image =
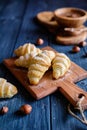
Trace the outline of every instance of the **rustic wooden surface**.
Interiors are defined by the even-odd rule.
[[[86,78],[87,78],[87,71],[82,68],[74,63],[74,62],[71,61],[71,65],[69,69],[65,75],[56,80],[53,79],[52,74],[52,70],[48,70],[41,79],[39,83],[36,85],[32,85],[30,84],[27,76],[28,70],[24,68],[18,67],[15,66],[14,62],[16,58],[14,57],[12,58],[6,59],[5,58],[3,62],[4,64],[9,70],[18,80],[27,90],[34,98],[40,100],[38,99],[44,98],[44,97],[49,95],[56,91],[60,90],[68,100],[75,108],[78,100],[79,102],[79,97],[82,95],[86,96],[85,97],[84,102],[80,105],[85,106],[86,110],[87,108],[87,93],[80,88],[75,85],[75,83]],[[41,49],[47,50],[51,50],[55,51],[54,49],[48,46]]]
[[[17,47],[25,43],[26,42],[30,42],[35,43],[36,39],[40,37],[44,39],[44,44],[41,46],[37,46],[41,48],[44,47],[48,45],[60,52],[62,52],[68,55],[72,61],[73,61],[81,67],[86,70],[87,70],[87,47],[82,47],[80,52],[75,54],[71,53],[71,50],[73,46],[65,46],[56,44],[53,35],[49,33],[49,32],[36,22],[34,18],[38,12],[46,10],[48,10],[52,11],[58,8],[66,6],[67,7],[78,7],[86,10],[87,8],[87,1],[85,0],[75,0],[71,1],[67,0],[65,1],[57,0],[38,0],[37,2],[34,0],[1,0],[0,3],[0,77],[4,77],[5,78],[12,83],[17,86],[19,92],[16,96],[11,99],[0,99],[0,107],[4,106],[5,105],[9,107],[9,112],[5,115],[0,115],[0,130],[38,130],[87,130],[87,126],[81,123],[70,115],[69,114],[67,110],[67,106],[69,102],[67,100],[60,92],[57,92],[40,100],[36,101],[24,88],[21,84],[9,71],[3,64],[2,62],[4,59],[12,57],[14,55],[13,52]],[[32,111],[30,115],[24,116],[18,114],[17,111],[21,105],[25,104],[27,103],[31,105],[32,105]],[[87,91],[87,79],[86,79],[77,83],[78,86],[84,90]],[[85,113],[87,117],[87,110]]]

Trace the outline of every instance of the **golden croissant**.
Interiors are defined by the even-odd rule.
[[[32,52],[36,54],[41,52],[41,50],[40,49],[35,47],[35,45],[30,43],[28,43],[24,44],[24,45],[19,47],[14,51],[15,55],[19,57],[20,56],[24,56],[26,54],[31,54]]]
[[[51,66],[51,62],[55,56],[55,53],[53,51],[49,51],[46,50],[42,51],[42,53],[40,53],[34,57],[32,61],[31,62],[28,72],[28,76],[30,84],[34,84],[34,85],[39,83],[40,80],[44,74],[49,68]]]
[[[2,78],[0,78],[0,98],[10,98],[14,96],[16,93],[17,95],[17,91],[18,92],[16,87],[10,83],[9,82],[8,83],[6,79]]]
[[[25,54],[24,56],[20,56],[19,58],[14,61],[16,62],[14,62],[16,66],[21,67],[23,67],[28,68],[31,62],[32,58],[38,54],[38,52],[34,52],[33,54],[33,52],[30,54]]]
[[[61,53],[57,53],[55,57],[52,62],[53,74],[53,78],[58,79],[58,78],[63,76],[67,71],[69,68],[71,64],[70,60],[65,54]]]

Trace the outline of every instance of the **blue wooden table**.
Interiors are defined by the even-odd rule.
[[[6,78],[7,80],[17,86],[18,90],[18,94],[14,97],[13,98],[4,100],[0,99],[0,108],[3,106],[8,106],[9,110],[9,112],[8,113],[4,115],[0,115],[0,130],[87,130],[87,126],[83,124],[74,118],[68,113],[67,108],[68,103],[69,103],[65,97],[59,92],[54,93],[40,100],[36,101],[24,88],[18,81],[9,71],[2,63],[4,59],[12,57],[14,55],[13,52],[17,47],[27,42],[35,43],[37,38],[39,37],[43,39],[44,39],[44,44],[38,47],[42,48],[48,45],[52,47],[58,51],[67,54],[70,58],[73,61],[86,70],[87,70],[87,47],[82,47],[80,52],[75,54],[70,53],[72,46],[65,46],[56,44],[52,36],[53,35],[49,33],[40,26],[35,22],[34,18],[38,12],[47,10],[49,11],[53,11],[58,8],[63,7],[76,7],[81,8],[86,10],[87,8],[87,0],[71,0],[73,1],[67,0],[15,0],[0,0],[0,77]],[[31,114],[26,116],[21,115],[17,114],[17,111],[22,104],[29,104],[33,107]],[[87,79],[83,80],[76,84],[87,92]],[[87,116],[87,112],[85,112],[86,117]]]

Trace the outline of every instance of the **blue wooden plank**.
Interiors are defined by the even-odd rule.
[[[1,9],[0,14],[0,19],[13,19],[17,18],[20,19],[23,15],[22,10],[24,10],[25,6],[24,7],[24,3],[26,3],[26,0],[21,0],[23,1],[19,0],[2,0],[4,1],[0,1],[0,5]]]
[[[34,3],[32,7],[32,1],[28,1],[30,2],[28,3],[26,13],[24,17],[23,23],[21,27],[19,35],[17,39],[17,41],[15,45],[15,49],[16,48],[21,45],[22,45],[26,42],[36,43],[37,38],[40,37],[44,39],[44,44],[41,46],[37,46],[39,47],[43,47],[48,45],[48,34],[43,31],[43,28],[38,28],[37,24],[35,23],[34,18],[35,17],[37,12],[38,12],[38,8],[37,8],[38,6],[40,10],[40,4],[43,5],[44,3],[46,7],[47,5],[46,1],[41,1],[37,1],[37,7]],[[49,96],[43,99],[38,101],[34,101],[30,103],[31,102],[29,101],[33,99],[32,98],[30,95],[30,100],[28,100],[26,98],[24,103],[28,103],[32,105],[33,109],[33,112],[31,112],[30,116],[26,117],[23,119],[21,117],[20,122],[23,121],[21,120],[26,121],[26,124],[24,124],[23,128],[27,129],[26,125],[31,130],[37,129],[40,130],[50,130],[50,101]],[[19,94],[21,98],[22,102],[22,103],[20,101],[19,104],[21,105],[23,103],[23,100],[21,95]],[[18,87],[20,88],[24,86],[19,85]],[[25,91],[23,94],[25,98]],[[44,8],[44,6],[41,7]],[[28,96],[29,98],[29,93]],[[28,122],[29,120],[29,124]],[[41,3],[42,2],[42,4]]]
[[[26,9],[26,1],[24,0],[21,1],[21,3],[16,0],[15,1],[13,5],[12,2],[13,1],[5,1],[6,3],[5,5],[3,1],[2,4],[0,0],[0,10],[1,8],[0,13],[0,63],[1,63],[0,65],[0,77],[4,77],[5,78],[10,82],[16,85],[18,85],[19,84],[15,82],[17,82],[11,74],[3,65],[1,62],[4,60],[2,59],[6,58],[11,57],[12,53],[13,52],[15,43],[19,32],[23,17],[24,13]],[[1,116],[0,114],[0,130],[2,129],[4,130],[8,129],[9,130],[13,129],[15,130],[17,125],[18,125],[16,121],[16,117],[15,119],[16,114],[13,113],[18,109],[16,108],[20,108],[18,107],[20,106],[16,107],[17,106],[16,101],[18,104],[18,98],[21,102],[20,98],[15,97],[11,99],[6,99],[4,100],[0,99],[0,108],[5,105],[9,107],[9,111],[7,115]],[[19,6],[19,10],[18,8]],[[11,11],[13,12],[10,12]],[[22,91],[21,92],[22,94]]]
[[[51,96],[51,116],[52,122],[51,129],[54,130],[54,129],[57,130],[84,130],[82,129],[86,130],[87,129],[84,124],[81,123],[77,120],[71,116],[69,114],[67,110],[68,103],[69,103],[64,96],[60,93],[56,93]],[[81,51],[80,52],[75,54],[69,52],[71,51],[73,46],[68,46],[58,45],[54,40],[52,37],[52,35],[50,35],[49,41],[49,45],[51,46],[55,49],[60,52],[62,52],[68,55],[72,61],[73,61],[79,65],[83,68],[87,70],[87,57],[85,57],[83,56],[87,53],[83,50],[85,49],[86,50],[87,47],[86,47],[81,48]],[[54,9],[54,8],[58,7],[57,8],[68,6],[67,7],[73,6],[71,7],[76,7],[84,9],[87,9],[87,2],[84,0],[84,2],[82,1],[77,0],[75,1],[76,0],[71,1],[67,0],[68,1],[59,1],[61,0],[57,1],[56,2],[56,5],[54,6],[53,7],[52,6],[53,5],[55,4],[55,1],[50,1],[52,2],[50,7],[49,5],[50,10],[51,8],[51,7]],[[86,79],[82,81],[77,84],[80,87],[86,91],[87,91],[87,79]],[[87,115],[87,110],[85,114]]]
[[[2,62],[4,58],[6,58],[10,57],[13,51],[14,46],[16,39],[16,38],[18,34],[19,28],[20,30],[20,25],[22,21],[21,22],[22,17],[19,19],[15,18],[17,19],[6,19],[8,18],[2,15],[0,15],[0,52],[3,52],[1,53],[0,54],[0,63]],[[24,5],[27,4],[23,1],[24,2],[20,5],[22,5],[24,6],[21,6],[21,11],[18,11],[17,15],[19,16],[25,13],[24,12],[25,7]],[[0,0],[1,5],[0,3],[0,5],[1,13],[4,9],[4,12],[6,12],[7,12],[7,11],[7,8],[6,11],[5,11],[5,8],[4,7],[6,6],[7,2],[2,2],[2,4]],[[5,71],[7,70],[4,71],[3,66],[1,63],[0,68],[0,75],[3,76]],[[9,15],[5,14],[9,17],[10,17],[10,15],[8,12],[8,14]],[[15,17],[15,12],[13,14]],[[8,9],[9,11],[8,10],[9,13],[10,11],[9,9]],[[17,6],[20,4],[18,3],[17,1],[18,5]],[[16,10],[16,5],[15,8]]]
[[[18,31],[20,26],[21,20],[9,20],[5,19],[7,20],[0,20],[0,51],[2,51],[2,52],[0,56],[0,62],[5,58],[10,57],[12,53],[16,39],[17,35],[18,35]]]
[[[27,6],[27,10],[24,18],[22,27],[20,31],[19,36],[17,40],[17,42],[15,48],[16,48],[20,45],[22,45],[26,42],[30,42],[34,44],[35,44],[38,37],[42,38],[44,40],[44,44],[41,46],[37,46],[39,47],[43,47],[47,45],[48,45],[48,32],[44,31],[43,28],[39,28],[37,24],[36,25],[35,17],[38,12],[39,9],[39,11],[42,10],[47,10],[47,5],[46,1],[37,1],[37,5],[33,2],[35,1],[30,0]]]
[[[28,3],[24,0],[20,1],[16,0],[15,1],[11,0],[7,0],[5,4],[5,2],[0,3],[0,52],[2,52],[0,55],[0,63],[4,58],[11,57],[13,54],[13,50],[26,42],[30,42],[35,43],[37,38],[39,37],[43,38],[45,42],[42,46],[37,46],[39,47],[43,47],[47,45],[49,45],[58,51],[66,53],[71,59],[72,60],[85,69],[87,69],[86,65],[87,61],[87,58],[82,57],[85,53],[84,49],[82,48],[80,52],[80,53],[75,54],[69,53],[72,48],[72,46],[65,46],[56,44],[53,38],[53,35],[50,34],[35,22],[34,18],[38,12],[46,10],[54,10],[61,7],[68,6],[72,6],[79,7],[85,9],[87,8],[87,4],[86,0],[81,0],[79,5],[79,0],[75,0],[71,1],[67,0],[66,1],[46,0],[42,1],[42,0],[35,1],[29,0]],[[0,76],[6,77],[5,78],[9,81],[17,86],[19,92],[14,98],[5,100],[0,100],[0,107],[4,106],[2,105],[7,105],[9,108],[9,112],[6,114],[8,115],[0,116],[0,130],[7,130],[5,129],[12,130],[43,130],[82,130],[86,130],[86,127],[68,114],[67,109],[68,102],[64,96],[59,92],[38,101],[35,101],[31,96],[7,69],[1,64],[0,67]],[[33,108],[31,114],[26,116],[18,115],[17,111],[21,105],[25,104],[26,103],[31,104]],[[86,88],[87,84],[87,80],[84,80],[77,84],[85,90],[87,90]],[[6,7],[4,10],[2,9]]]
[[[4,60],[3,59],[8,57],[9,55],[10,57],[13,50],[17,35],[18,35],[19,31],[22,21],[23,17],[26,7],[26,1],[24,0],[22,0],[22,2],[16,0],[14,1],[6,1],[5,8],[2,9],[0,13],[1,13],[0,16],[0,51],[3,50],[0,57],[0,61]],[[3,3],[5,3],[0,1],[1,5],[0,3],[0,8],[2,4],[3,7]],[[20,18],[17,17],[21,16],[20,17]]]

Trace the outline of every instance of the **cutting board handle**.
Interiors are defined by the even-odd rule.
[[[58,87],[59,91],[65,96],[74,107],[76,107],[79,100],[84,96],[84,100],[82,101],[81,105],[84,110],[87,109],[87,92],[86,92],[75,84],[71,82],[67,81],[65,82],[63,82],[63,86],[62,87]]]

